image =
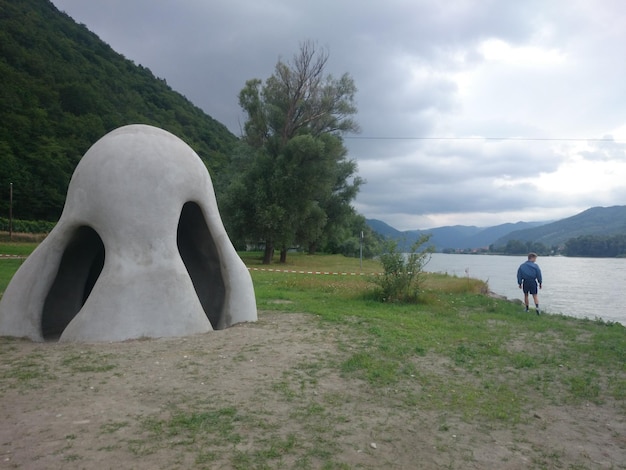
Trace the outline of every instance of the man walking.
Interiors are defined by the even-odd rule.
[[[533,297],[537,315],[540,315],[538,295],[538,288],[542,289],[542,274],[540,268],[535,262],[537,258],[537,254],[532,252],[528,254],[528,260],[519,266],[517,273],[517,280],[519,288],[524,290],[524,301],[527,313],[529,310],[529,292]]]

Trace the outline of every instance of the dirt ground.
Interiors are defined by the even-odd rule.
[[[204,335],[182,338],[91,344],[36,343],[0,337],[0,468],[41,469],[309,468],[418,469],[523,469],[534,468],[615,469],[626,468],[626,421],[616,404],[545,407],[533,410],[516,426],[465,419],[444,410],[425,410],[404,400],[406,390],[374,387],[361,380],[342,376],[339,365],[359,344],[349,331],[320,321],[313,315],[260,312],[259,321]],[[443,358],[425,355],[420,368],[441,368]]]

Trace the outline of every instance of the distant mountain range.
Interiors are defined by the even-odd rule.
[[[493,243],[497,246],[505,245],[510,240],[531,241],[542,243],[547,246],[562,245],[569,239],[585,235],[593,235],[612,236],[626,233],[626,206],[614,206],[610,207],[594,207],[571,217],[530,229],[517,230],[504,235]]]
[[[368,225],[376,232],[388,238],[398,241],[402,248],[408,248],[424,233],[431,234],[430,243],[434,245],[437,251],[441,251],[445,249],[469,249],[486,248],[493,244],[497,247],[504,246],[510,240],[530,241],[542,243],[547,246],[562,245],[569,239],[584,235],[614,235],[626,233],[626,206],[614,206],[612,207],[594,207],[574,216],[557,221],[524,222],[508,223],[490,227],[462,226],[447,226],[424,230],[416,230],[400,231],[379,220],[373,219],[367,219]]]

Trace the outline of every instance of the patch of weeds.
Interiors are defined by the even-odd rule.
[[[354,354],[342,363],[340,367],[341,371],[345,374],[353,374],[359,376],[364,379],[373,384],[380,385],[389,385],[398,382],[398,367],[396,363],[391,361],[382,359],[370,352],[359,352]]]
[[[448,423],[441,423],[439,426],[438,431],[442,432],[446,432],[450,431],[450,427]]]
[[[158,450],[159,446],[152,441],[148,441],[139,439],[133,439],[128,441],[128,448],[130,452],[134,455],[139,457],[154,454]]]
[[[330,462],[323,463],[325,464],[320,468],[323,470],[350,470],[350,465],[340,462],[334,462],[330,461]]]
[[[602,402],[599,398],[601,389],[598,382],[599,378],[598,373],[594,371],[583,371],[579,374],[570,376],[565,380],[569,387],[569,391],[571,395],[576,401],[587,400],[597,403]]]
[[[285,456],[294,454],[299,449],[299,444],[298,439],[295,434],[291,433],[286,436],[272,435],[265,436],[265,438],[257,440],[256,449],[247,451],[236,450],[232,455],[231,462],[233,468],[242,470],[255,469],[265,469],[284,468],[283,461]],[[321,467],[313,467],[307,459],[306,465],[297,465],[292,468],[300,468],[305,469]]]
[[[278,437],[272,438],[267,448],[258,450],[256,453],[259,459],[267,460],[270,459],[278,459],[295,448],[297,440],[295,434],[289,434],[286,438],[282,439]]]
[[[574,464],[569,464],[568,469],[569,470],[588,470],[589,467],[586,464],[582,463],[572,463]]]
[[[109,362],[111,355],[99,354],[91,352],[82,352],[78,353],[73,353],[63,358],[61,365],[68,368],[73,372],[85,373],[86,372],[105,372],[113,369],[117,367],[117,365]]]
[[[233,362],[246,362],[248,361],[248,357],[244,354],[240,352],[233,357]]]
[[[315,361],[317,362],[310,361],[304,362],[304,361],[297,364],[296,368],[305,372],[310,376],[313,377],[317,376],[320,371],[325,367],[325,363],[322,361]]]
[[[233,432],[234,427],[233,423],[239,419],[237,415],[237,410],[232,407],[227,407],[218,410],[205,412],[179,413],[174,415],[170,421],[170,432],[177,434],[182,431],[193,433],[210,431],[219,435],[224,438],[229,442],[236,443],[240,441],[240,436]]]
[[[296,441],[292,438],[283,442],[283,445],[288,445],[292,448],[299,447],[301,456],[308,462],[314,462],[309,465],[297,468],[321,468],[321,463],[327,461],[340,451],[337,439],[342,432],[337,425],[351,421],[347,417],[337,413],[333,410],[329,410],[322,404],[315,402],[309,402],[291,412],[289,417],[300,424],[301,429],[296,434],[301,438]]]
[[[117,444],[112,444],[114,445],[109,445],[101,447],[96,450],[100,451],[104,451],[107,452],[114,451],[120,449],[120,446]]]
[[[456,365],[465,365],[473,363],[477,356],[476,350],[473,346],[465,344],[460,344],[453,352],[452,357]]]
[[[189,445],[210,434],[215,445],[238,444],[241,440],[241,436],[235,431],[235,425],[242,419],[236,409],[231,407],[201,412],[174,411],[168,419],[146,418],[141,425],[150,433],[154,439],[177,438],[176,445]]]
[[[461,366],[468,370],[474,370],[477,366],[483,369],[493,367],[493,365],[503,357],[503,353],[495,342],[483,341],[477,341],[473,343],[465,342],[460,343],[452,352],[451,357],[454,362],[457,366]]]
[[[313,446],[306,450],[306,455],[312,458],[325,462],[323,468],[327,468],[326,465],[331,463],[327,461],[329,461],[338,450],[338,446],[335,440],[325,439],[321,436],[315,436],[312,440]]]
[[[287,378],[293,375],[295,379],[298,378],[301,392],[305,392],[306,389],[314,386],[319,383],[319,376],[325,365],[322,361],[317,362],[301,362],[293,370],[284,372],[283,377]]]
[[[235,470],[248,470],[254,468],[252,462],[252,458],[250,454],[239,450],[235,450],[232,455],[231,462]]]
[[[521,419],[524,400],[516,390],[512,390],[508,384],[497,384],[494,386],[484,387],[484,393],[479,394],[478,406],[482,415],[493,420],[504,421],[510,423],[518,423]]]
[[[212,451],[206,452],[202,451],[197,454],[195,461],[195,464],[198,465],[208,464],[214,462],[218,457],[218,455],[214,452],[210,452]]]
[[[291,388],[291,384],[286,380],[282,380],[272,385],[272,389],[276,392],[282,395],[287,401],[291,401],[298,397],[298,393]]]
[[[510,359],[512,364],[516,369],[529,368],[535,368],[538,364],[537,359],[531,355],[521,352],[519,353],[515,353],[511,355]]]
[[[499,311],[499,305],[497,302],[493,302],[493,301],[489,303],[486,308],[486,311],[490,313],[494,313]]]
[[[414,378],[419,375],[419,372],[415,363],[412,362],[408,362],[401,365],[399,370],[398,373],[405,378]]]
[[[444,413],[449,413],[455,416],[461,416],[468,422],[472,422],[476,419],[503,422],[515,424],[520,422],[526,398],[518,392],[518,388],[512,388],[509,383],[500,382],[498,378],[486,378],[478,382],[471,376],[456,375],[453,379],[442,376],[433,375],[426,380],[422,380],[423,374],[417,379],[422,386],[422,392],[413,398],[419,400],[415,406],[424,409],[429,409]]]
[[[331,406],[342,406],[347,402],[352,400],[349,394],[337,392],[328,392],[323,395],[323,401]]]
[[[412,390],[406,390],[401,398],[402,403],[405,407],[414,408],[418,407],[422,403],[422,398],[421,394],[417,393]]]
[[[544,397],[553,397],[555,394],[551,391],[555,389],[555,384],[558,384],[557,379],[557,375],[554,370],[544,369],[530,375],[526,381],[526,384],[536,391],[541,393]]]
[[[0,355],[10,353],[10,352],[14,352],[18,350],[17,346],[13,343],[18,340],[12,338],[4,337],[0,337],[3,343],[0,343]]]
[[[608,380],[608,388],[610,392],[614,399],[622,401],[626,400],[626,379],[614,377],[610,377]]]
[[[303,407],[298,408],[291,413],[291,416],[300,419],[305,420],[305,422],[310,423],[312,418],[319,418],[325,415],[326,411],[324,407],[320,404],[313,402]]]
[[[126,421],[122,421],[118,422],[111,422],[103,424],[100,428],[102,432],[103,433],[110,434],[115,432],[122,428],[123,428],[129,425],[130,424]]]
[[[564,456],[564,452],[562,450],[550,449],[548,452],[544,449],[533,445],[535,451],[537,452],[537,455],[532,458],[533,462],[536,466],[536,468],[562,468],[562,465],[560,461]],[[572,468],[571,466],[567,468]]]
[[[3,365],[6,367],[0,373],[0,379],[8,379],[14,381],[13,386],[16,383],[28,383],[30,387],[38,388],[42,386],[41,383],[44,380],[54,379],[55,377],[48,372],[48,365],[43,360],[43,356],[37,354],[14,360]]]
[[[80,460],[82,457],[76,454],[70,454],[63,457],[63,460],[67,462],[72,462]]]

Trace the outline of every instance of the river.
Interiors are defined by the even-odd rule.
[[[600,318],[606,321],[619,322],[626,327],[626,259],[618,258],[538,257],[537,262],[541,269],[543,276],[543,287],[539,292],[540,308],[548,313],[557,313],[582,318]],[[523,299],[523,294],[517,285],[516,275],[518,266],[527,260],[525,256],[472,255],[435,253],[423,270],[430,272],[438,272],[461,277],[467,276],[487,281],[491,291],[511,299]]]

